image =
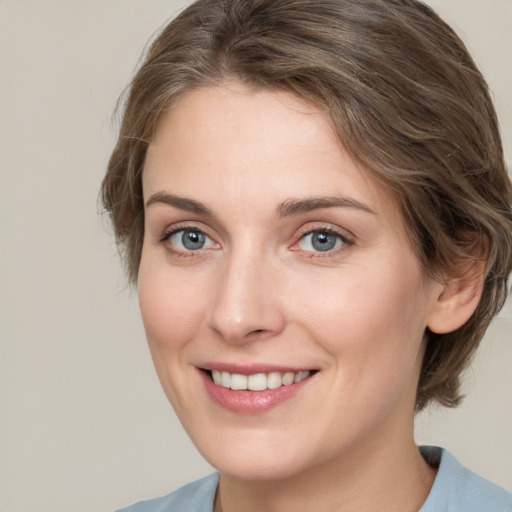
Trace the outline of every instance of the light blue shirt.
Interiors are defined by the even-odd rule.
[[[440,460],[438,473],[433,486],[426,501],[419,512],[512,512],[512,494],[500,487],[486,480],[465,468],[447,451],[437,447],[421,447],[420,451],[426,460],[435,462]]]
[[[426,501],[419,512],[512,512],[512,494],[500,487],[487,481],[463,467],[457,461],[449,452],[437,447],[420,447],[423,456],[430,464],[439,465],[439,469],[434,484]],[[117,512],[212,512],[216,491],[219,481],[219,474],[216,473],[191,483],[164,497],[140,502]]]

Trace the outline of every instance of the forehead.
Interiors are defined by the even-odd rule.
[[[372,175],[351,157],[337,136],[330,120],[321,109],[288,92],[263,89],[250,89],[237,84],[227,84],[221,87],[205,87],[188,92],[168,111],[163,115],[148,150],[143,176],[145,199],[149,194],[164,190],[177,193],[190,193],[203,202],[216,201],[215,193],[221,193],[224,199],[242,197],[262,205],[266,202],[284,201],[290,197],[349,195],[358,202],[372,202],[372,209],[396,213],[393,202],[382,185],[376,183]]]
[[[228,83],[222,86],[204,87],[187,92],[161,117],[148,151],[148,158],[152,159],[158,153],[173,151],[176,158],[183,154],[193,146],[202,150],[198,157],[203,159],[215,150],[219,144],[230,145],[229,155],[249,157],[251,150],[260,161],[263,156],[262,149],[270,146],[269,142],[278,142],[283,150],[287,150],[291,153],[295,150],[309,151],[313,149],[311,142],[321,144],[327,155],[336,155],[342,148],[333,131],[328,117],[317,107],[292,94],[278,90],[248,88],[236,83]]]

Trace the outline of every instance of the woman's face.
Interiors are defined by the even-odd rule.
[[[223,473],[246,479],[281,478],[325,464],[336,464],[389,445],[390,449],[412,437],[413,406],[422,353],[422,338],[441,286],[426,280],[405,233],[403,223],[392,201],[364,169],[360,168],[337,141],[325,116],[318,109],[287,93],[247,89],[236,85],[198,89],[187,94],[163,117],[148,152],[144,170],[145,232],[138,285],[140,305],[150,349],[162,386],[189,435],[206,458]]]

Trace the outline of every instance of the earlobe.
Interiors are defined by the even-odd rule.
[[[473,264],[470,269],[466,272],[464,277],[454,278],[448,281],[442,288],[431,310],[428,320],[427,327],[433,332],[440,334],[445,334],[454,331],[459,328],[467,322],[478,306],[483,291],[484,277],[484,261],[478,261]]]

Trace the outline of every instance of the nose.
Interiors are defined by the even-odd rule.
[[[214,298],[209,319],[209,326],[221,336],[227,342],[237,344],[244,344],[256,339],[261,340],[271,338],[283,330],[285,323],[285,317],[280,296],[279,279],[279,269],[269,261],[262,256],[251,255],[239,250],[238,254],[233,253],[224,263],[223,271],[219,273],[217,293],[213,294]]]

